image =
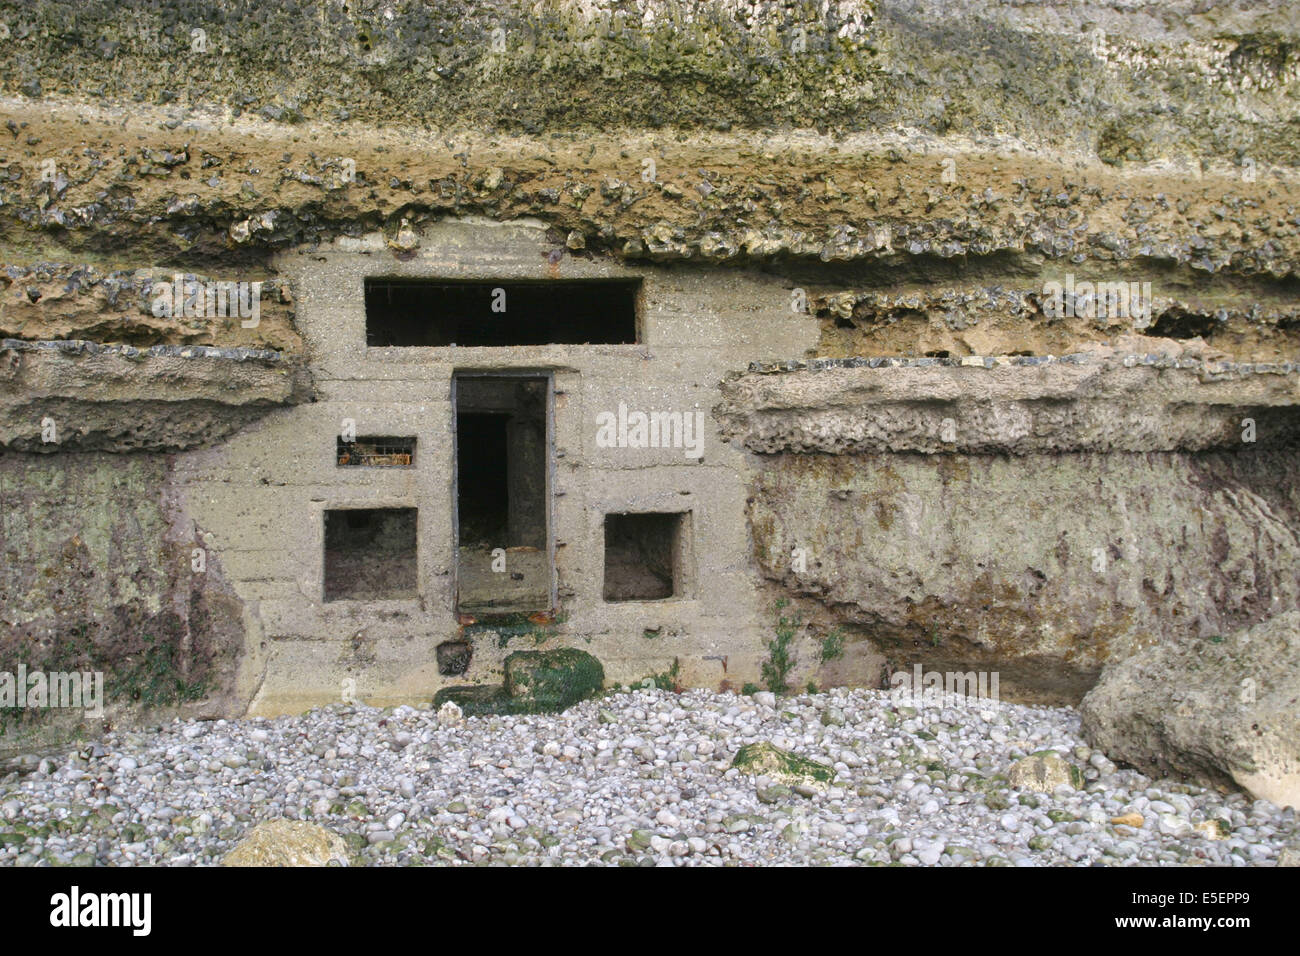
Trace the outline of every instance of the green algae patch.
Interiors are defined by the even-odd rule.
[[[829,784],[834,776],[833,767],[779,748],[769,743],[764,742],[742,746],[732,761],[732,767],[753,775],[765,775],[790,786],[802,785],[823,788]]]
[[[457,704],[466,716],[542,713],[555,713],[596,695],[602,690],[605,678],[603,667],[597,658],[586,652],[571,647],[544,651],[517,651],[508,656],[504,664],[505,678],[503,685],[473,685],[444,688],[435,695],[433,703],[435,708],[449,701]]]
[[[511,699],[524,702],[530,712],[556,712],[597,694],[603,687],[605,677],[603,668],[598,659],[584,651],[572,648],[562,648],[548,651],[519,651],[511,654],[505,661],[505,678],[504,689]]]

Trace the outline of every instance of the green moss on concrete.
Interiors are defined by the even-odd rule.
[[[586,652],[571,647],[545,651],[517,651],[506,658],[504,690],[513,699],[525,702],[530,709],[537,711],[559,711],[599,693],[604,683],[604,670],[598,659]]]
[[[435,695],[433,703],[437,708],[447,702],[455,702],[467,716],[501,714],[554,713],[599,694],[604,684],[604,670],[598,659],[586,652],[571,647],[544,651],[516,651],[505,660],[505,682],[501,685],[467,685],[444,688]]]

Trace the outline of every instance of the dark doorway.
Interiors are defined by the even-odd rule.
[[[462,375],[455,379],[457,552],[457,609],[462,613],[479,614],[533,612],[551,609],[552,571],[549,543],[550,379],[534,375]]]
[[[509,484],[507,476],[509,461],[507,438],[509,414],[462,413],[457,415],[458,457],[458,513],[461,543],[503,547],[507,544],[509,521]]]

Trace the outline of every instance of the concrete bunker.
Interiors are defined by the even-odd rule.
[[[548,236],[530,223],[498,227],[449,220],[426,228],[419,255],[376,264],[383,240],[336,244],[321,257],[295,250],[280,261],[298,291],[296,318],[308,343],[318,400],[273,419],[214,452],[202,470],[203,487],[245,454],[259,460],[269,436],[290,453],[256,480],[270,512],[248,507],[244,486],[221,500],[195,493],[186,497],[205,524],[235,529],[238,541],[259,544],[273,527],[293,578],[265,580],[278,572],[259,550],[231,557],[241,587],[258,602],[256,623],[268,644],[252,712],[270,713],[334,699],[340,680],[356,680],[358,697],[385,704],[413,700],[456,681],[495,686],[508,657],[523,648],[580,640],[613,680],[630,684],[682,661],[702,683],[726,681],[722,659],[756,674],[761,647],[747,640],[760,626],[743,512],[746,452],[718,443],[707,411],[719,398],[718,381],[753,355],[799,353],[817,341],[807,318],[780,308],[772,321],[756,321],[756,302],[787,301],[783,280],[739,272],[724,286],[698,271],[566,259],[562,279],[547,258]],[[418,521],[400,552],[415,575],[400,588],[385,586],[394,562],[375,543],[321,559],[323,514],[356,510],[418,510]],[[380,560],[366,582],[339,566]],[[364,655],[335,637],[363,634]],[[494,290],[504,291],[504,312],[492,311]],[[473,325],[496,326],[496,335],[472,333]]]

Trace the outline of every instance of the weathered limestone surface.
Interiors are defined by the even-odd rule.
[[[24,266],[8,265],[1,279],[10,294],[0,300],[0,336],[32,341],[76,339],[116,343],[143,348],[171,344],[185,346],[208,345],[235,337],[248,349],[297,352],[302,342],[294,330],[291,292],[285,283],[275,278],[261,279],[256,314],[239,315],[239,306],[251,304],[252,294],[231,302],[228,295],[223,316],[185,315],[187,300],[191,312],[199,312],[197,292],[222,278],[180,270],[145,270],[105,272],[91,265],[39,262]]]
[[[0,453],[0,655],[11,672],[17,662],[58,670],[105,670],[109,715],[143,702],[165,708],[207,698],[193,706],[208,714],[237,710],[241,694],[234,692],[239,664],[246,654],[243,604],[225,579],[219,555],[209,550],[205,534],[180,512],[168,487],[170,461],[162,454],[64,453],[54,455]],[[195,571],[196,548],[202,552],[202,571]]]
[[[1174,355],[1119,355],[1111,350],[1063,358],[970,357],[962,360],[921,359],[902,365],[886,363],[805,369],[783,374],[749,373],[724,383],[725,402],[714,411],[723,422],[723,433],[761,455],[782,452],[837,454],[889,452],[1012,454],[1083,451],[1175,451],[1258,445],[1277,448],[1295,440],[1300,424],[1300,363],[1233,365]]]
[[[749,507],[756,556],[763,573],[879,641],[896,664],[921,659],[934,669],[1000,669],[1003,694],[1079,699],[1106,663],[1162,641],[1223,632],[1299,606],[1300,499],[1293,480],[1294,452],[1260,450],[1207,453],[1066,453],[1020,457],[939,455],[777,455],[766,458]],[[804,549],[805,571],[793,570],[795,548]]]
[[[1153,646],[1108,667],[1082,703],[1083,729],[1088,739],[1114,759],[1123,760],[1154,776],[1179,775],[1206,785],[1235,786],[1278,805],[1300,808],[1300,613],[1290,611],[1251,627]]]
[[[51,453],[65,447],[111,451],[180,450],[221,440],[273,408],[307,401],[312,394],[310,374],[297,359],[283,359],[279,352],[205,347],[156,346],[143,350],[128,346],[102,346],[87,342],[28,342],[0,339],[0,444],[13,450]]]
[[[534,217],[551,228],[557,254],[730,264],[779,262],[825,326],[824,354],[1057,350],[1110,335],[1105,322],[1046,322],[1038,297],[1044,279],[1154,280],[1154,336],[1200,334],[1237,355],[1294,352],[1297,238],[1296,27],[1286,3],[1112,4],[906,1],[781,4],[767,2],[480,4],[228,2],[125,10],[112,2],[0,5],[12,37],[0,49],[0,89],[12,136],[0,149],[0,221],[7,236],[0,332],[22,338],[80,338],[294,348],[270,251],[383,229],[400,246],[424,223],[449,216]],[[163,324],[142,313],[148,288],[180,265],[185,273],[268,282],[266,326]]]
[[[984,132],[1009,121],[1049,139],[1099,146],[1107,159],[1139,158],[1172,145],[1204,155],[1251,147],[1262,158],[1297,156],[1289,81],[1294,80],[1296,24],[1287,3],[1135,3],[906,0],[700,0],[692,1],[564,0],[542,4],[496,0],[480,3],[359,0],[345,5],[307,0],[228,0],[219,4],[164,3],[142,11],[103,0],[30,6],[8,0],[0,9],[13,37],[5,88],[33,96],[89,93],[109,99],[187,106],[212,104],[292,125],[319,119],[392,125],[414,117],[436,129],[460,125],[543,134],[555,129],[789,127],[867,129],[909,126],[945,133]],[[168,152],[155,150],[149,166],[168,166]]]

